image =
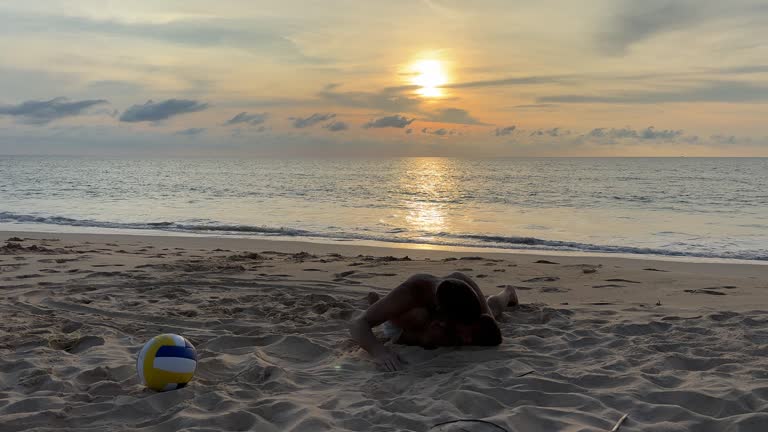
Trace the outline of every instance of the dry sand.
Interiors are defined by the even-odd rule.
[[[589,257],[446,252],[236,239],[62,234],[0,233],[2,239],[20,237],[0,250],[0,431],[39,430],[119,430],[394,431],[427,431],[437,423],[460,418],[485,419],[512,431],[607,431],[627,412],[621,431],[768,432],[768,265],[710,264]],[[386,292],[414,272],[445,274],[460,270],[475,278],[488,294],[506,285],[517,286],[522,305],[505,313],[501,325],[505,339],[501,347],[424,350],[413,347],[394,347],[410,363],[402,373],[383,373],[348,338],[346,322],[364,308],[367,291]],[[196,345],[200,360],[196,377],[188,388],[157,394],[140,387],[134,367],[135,355],[148,339],[165,331],[184,335]]]

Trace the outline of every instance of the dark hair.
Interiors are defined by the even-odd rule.
[[[499,346],[502,342],[502,337],[500,329],[494,319],[487,315],[481,315],[473,331],[472,340],[472,344],[479,346]]]
[[[472,288],[466,282],[456,279],[445,279],[437,287],[436,293],[439,315],[444,318],[461,322],[469,322],[478,318],[481,313],[481,307],[479,298]]]

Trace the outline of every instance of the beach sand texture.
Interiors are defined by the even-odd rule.
[[[438,423],[461,418],[485,419],[511,431],[608,431],[628,412],[620,432],[768,431],[768,265],[710,264],[594,257],[467,253],[236,239],[57,234],[1,233],[0,276],[0,430],[131,430],[154,431],[192,430],[319,431],[426,431]],[[467,272],[490,295],[508,284],[517,287],[522,306],[507,310],[500,324],[505,340],[500,347],[425,350],[413,347],[394,347],[409,364],[403,372],[383,373],[348,337],[347,322],[366,307],[366,293],[373,291],[383,294],[414,273],[447,274],[454,271]],[[137,352],[150,337],[169,332],[185,336],[197,347],[199,362],[195,379],[184,389],[163,393],[146,390],[138,382],[134,365]]]

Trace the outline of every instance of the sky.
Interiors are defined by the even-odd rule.
[[[764,0],[539,0],[314,1],[192,0],[38,0],[0,1],[0,154],[168,157],[353,157],[426,156],[486,157],[537,156],[768,156],[768,3]]]

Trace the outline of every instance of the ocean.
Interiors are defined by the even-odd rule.
[[[502,159],[404,158],[366,160],[274,159],[211,160],[189,159],[111,159],[51,157],[0,157],[0,230],[11,230],[122,233],[158,233],[307,239],[331,242],[347,241],[456,246],[517,250],[667,256],[768,261],[768,158],[536,158]]]

